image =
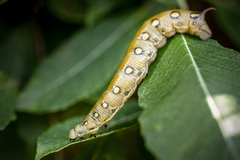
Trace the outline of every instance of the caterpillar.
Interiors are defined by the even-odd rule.
[[[74,129],[71,129],[69,135],[70,141],[74,141],[76,138],[80,138],[80,142],[82,140],[84,135],[89,134],[96,136],[97,131],[101,126],[105,125],[105,129],[110,121],[117,112],[121,109],[124,104],[131,96],[135,91],[138,85],[148,73],[148,66],[156,59],[157,55],[157,49],[163,47],[166,43],[166,38],[170,37],[177,33],[190,33],[188,34],[199,36],[202,40],[206,40],[211,37],[212,33],[208,25],[205,20],[205,15],[208,11],[213,10],[217,10],[214,8],[208,8],[201,12],[192,11],[184,10],[178,10],[178,9],[166,11],[152,17],[143,23],[143,24],[137,32],[128,49],[126,55],[109,85],[106,91],[102,95],[90,112],[86,117],[81,123],[76,125]]]

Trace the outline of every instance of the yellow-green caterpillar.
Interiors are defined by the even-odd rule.
[[[207,24],[205,20],[205,14],[211,10],[215,10],[215,8],[207,8],[203,12],[199,12],[184,10],[178,10],[178,9],[166,11],[152,17],[146,21],[144,23],[141,27],[136,34],[127,51],[126,55],[106,91],[102,95],[90,112],[86,117],[80,124],[76,125],[74,129],[71,129],[69,135],[70,141],[73,141],[77,138],[83,139],[83,135],[90,134],[95,136],[99,128],[105,124],[105,128],[109,122],[117,112],[121,109],[124,104],[131,96],[135,91],[138,85],[146,75],[148,71],[148,67],[155,59],[157,55],[157,49],[160,48],[166,44],[166,38],[173,36],[176,32],[181,33],[187,33],[198,36],[203,40],[210,38],[212,33]]]

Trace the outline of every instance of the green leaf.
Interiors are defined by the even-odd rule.
[[[127,150],[123,147],[125,146],[121,145],[121,141],[115,137],[114,138],[110,138],[106,139],[109,141],[105,142],[105,145],[103,145],[104,143],[101,144],[96,147],[96,150],[92,156],[91,159],[100,159],[98,160],[105,159],[109,159],[120,160],[127,159]],[[110,137],[109,135],[108,137]],[[116,145],[117,144],[119,145]]]
[[[48,0],[47,2],[46,0],[46,5],[50,12],[56,17],[64,22],[70,23],[77,24],[81,23],[83,20],[84,11],[85,5],[84,7],[83,1],[75,0]]]
[[[184,0],[154,0],[160,3],[170,9],[177,8],[178,4],[179,4],[178,1],[186,1]]]
[[[81,141],[77,140],[74,142],[70,142],[68,137],[70,129],[71,129],[78,124],[84,119],[84,115],[79,117],[75,117],[68,120],[63,123],[59,124],[56,125],[50,128],[40,136],[39,136],[38,140],[37,149],[37,153],[35,159],[39,159],[51,153],[59,151],[62,149],[74,144],[92,140],[96,138],[92,137],[93,138],[85,138],[90,136],[86,135],[84,140]],[[124,128],[129,126],[135,123],[137,118],[140,114],[142,110],[138,106],[136,101],[130,100],[124,106],[114,117],[111,121],[108,126],[107,133],[104,129],[104,127],[101,128],[98,132],[97,138],[106,136],[119,131],[123,130]]]
[[[86,29],[82,31],[78,31],[56,50],[54,52],[51,57],[50,57],[43,62],[36,71],[29,83],[19,97],[17,109],[20,111],[36,113],[56,112],[65,109],[79,101],[88,98],[102,88],[105,84],[110,82],[110,80],[113,76],[122,60],[129,45],[137,30],[145,19],[150,16],[160,12],[161,7],[159,7],[154,3],[148,3],[130,16],[127,14],[121,17],[110,18],[104,21],[92,29]]]
[[[18,113],[18,117],[17,126],[15,129],[15,132],[18,132],[17,137],[22,139],[20,140],[24,142],[24,148],[27,152],[29,159],[34,159],[36,152],[36,145],[38,136],[44,132],[47,128],[49,124],[48,120],[51,115],[50,116],[48,115],[42,116],[41,114],[40,116],[27,114],[23,113]],[[14,143],[12,139],[11,138],[12,143],[10,144]],[[8,133],[6,134],[10,134],[12,133]],[[9,137],[5,137],[3,138],[7,138]]]
[[[32,69],[36,59],[35,60],[34,51],[34,41],[33,36],[29,30],[31,29],[29,24],[27,23],[23,23],[25,24],[18,25],[12,29],[7,30],[6,29],[2,35],[0,42],[0,67],[2,71],[3,71],[10,76],[14,78],[20,78],[28,76]]]
[[[85,15],[85,20],[84,20],[86,25],[88,26],[92,26],[97,20],[103,17],[116,7],[118,6],[121,1],[115,0],[116,1],[108,0],[100,0],[102,1],[96,0],[88,0],[87,2],[88,6]]]
[[[2,130],[12,121],[16,119],[15,110],[16,102],[16,98],[18,83],[15,81],[11,79],[10,79],[0,71],[0,130]]]
[[[0,5],[1,5],[8,1],[9,0],[0,0]]]
[[[127,128],[121,131],[116,134],[112,134],[108,136],[103,137],[90,142],[87,142],[83,144],[74,146],[75,147],[71,147],[71,153],[77,153],[71,156],[75,157],[74,158],[74,160],[88,159],[95,160],[110,160],[108,159],[120,160],[127,159],[128,155],[127,156],[127,151],[124,147],[121,140],[118,138],[118,134],[124,134],[124,132],[133,130],[133,129],[137,127],[130,127],[132,128]],[[75,149],[73,152],[72,149]]]
[[[141,133],[144,138],[146,146],[157,159],[166,159],[171,160],[176,159],[180,160],[193,159],[215,160],[226,159],[239,159],[240,143],[240,82],[240,54],[233,50],[222,47],[215,40],[202,41],[197,38],[184,35],[178,35],[168,41],[167,45],[158,52],[162,57],[157,60],[150,68],[149,74],[139,89],[139,103],[144,109],[143,113],[139,118]]]

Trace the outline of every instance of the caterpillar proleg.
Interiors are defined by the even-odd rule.
[[[205,20],[205,14],[211,10],[215,10],[215,8],[209,8],[201,12],[192,11],[184,10],[178,10],[178,9],[166,11],[152,17],[146,21],[144,23],[137,32],[128,49],[126,55],[109,85],[106,91],[102,95],[90,112],[86,117],[81,123],[76,125],[75,128],[71,129],[69,135],[70,141],[73,141],[77,138],[83,139],[83,136],[87,134],[95,135],[100,127],[104,125],[106,126],[116,113],[121,109],[124,104],[132,95],[136,91],[137,85],[141,82],[148,72],[148,67],[155,59],[157,55],[157,49],[162,47],[166,44],[167,38],[172,36],[178,33],[190,33],[188,34],[199,36],[202,40],[206,40],[211,37],[212,33],[208,25]]]

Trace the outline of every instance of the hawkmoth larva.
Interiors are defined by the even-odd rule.
[[[75,126],[75,128],[70,130],[69,137],[71,141],[75,140],[77,138],[83,139],[84,134],[91,134],[96,136],[97,131],[102,125],[106,126],[113,117],[121,108],[127,100],[135,91],[138,85],[146,75],[148,71],[148,65],[155,60],[156,56],[157,49],[160,48],[166,44],[166,38],[173,36],[176,32],[181,33],[187,33],[198,36],[203,40],[206,40],[211,37],[211,31],[208,26],[205,20],[205,14],[211,10],[215,10],[215,8],[207,8],[203,12],[199,12],[184,10],[172,10],[164,12],[154,16],[146,21],[144,23],[141,27],[136,34],[127,51],[126,55],[108,87],[106,91],[102,95],[90,112],[83,121],[79,124]]]

